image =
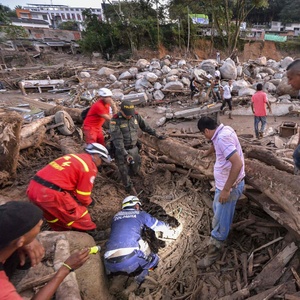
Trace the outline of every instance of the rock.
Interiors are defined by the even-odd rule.
[[[277,88],[276,87],[273,83],[269,82],[266,82],[263,87],[264,87],[264,89],[268,91],[270,93],[275,93]]]
[[[110,80],[114,82],[117,80],[116,76],[112,74],[110,74],[109,77]]]
[[[285,76],[277,87],[276,93],[280,96],[281,95],[288,94],[293,97],[297,97],[298,95],[298,91],[294,89],[288,84],[288,80]]]
[[[84,72],[80,72],[80,77],[83,78],[90,78],[90,74],[88,72],[82,71]]]
[[[128,70],[133,76],[134,79],[138,73],[138,68],[134,67],[132,67]]]
[[[103,76],[107,76],[107,78],[110,74],[114,74],[114,70],[106,67],[102,67],[97,73],[98,75]]]
[[[165,85],[164,90],[182,90],[184,87],[182,82],[178,81],[172,81],[174,82],[169,82]]]
[[[158,127],[163,125],[163,123],[164,125],[167,119],[166,117],[163,117],[159,119],[156,123],[156,124]]]
[[[234,81],[237,77],[237,69],[235,64],[233,60],[229,58],[227,58],[224,63],[220,68],[221,77],[224,79],[234,79]]]
[[[184,59],[181,59],[180,61],[179,59],[178,66],[180,68],[186,65],[186,61]]]
[[[139,59],[136,64],[136,67],[140,70],[144,70],[146,68],[150,65],[149,61],[148,61],[145,59]]]
[[[290,63],[291,63],[295,60],[294,59],[288,56],[286,57],[282,60],[281,59],[280,66],[284,69],[286,69]]]
[[[167,74],[171,71],[171,67],[170,69],[167,65],[164,65],[161,70],[163,74]]]
[[[155,100],[162,100],[164,99],[164,95],[162,91],[160,90],[155,90],[153,94],[154,101]]]
[[[154,87],[155,90],[159,90],[163,87],[162,86],[159,82],[155,82]]]
[[[124,80],[131,79],[134,77],[133,74],[128,71],[123,72],[119,77],[118,80],[122,80],[126,79]]]
[[[267,97],[270,103],[275,103],[279,100],[277,98],[269,94],[267,94]]]
[[[179,77],[175,75],[171,75],[173,76],[168,76],[166,79],[167,82],[171,82],[176,81],[180,78]]]
[[[146,74],[146,78],[149,82],[153,83],[157,81],[158,80],[158,76],[156,74],[149,72]]]
[[[265,66],[266,64],[267,66],[267,60],[265,56],[262,57],[258,58],[255,60],[255,62],[256,64]]]
[[[160,62],[156,60],[152,60],[154,61],[151,61],[149,68],[150,71],[154,71],[155,69],[159,69],[160,71],[161,67]]]
[[[241,88],[238,92],[238,96],[252,96],[256,91],[257,90],[247,87],[243,88]]]

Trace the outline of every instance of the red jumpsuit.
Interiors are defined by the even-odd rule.
[[[92,105],[83,123],[83,130],[85,138],[85,142],[88,144],[93,143],[99,143],[105,146],[105,142],[104,137],[102,130],[102,126],[105,122],[105,118],[104,118],[99,115],[109,114],[110,110],[110,104],[106,103],[105,103],[103,99],[99,99],[96,103]]]
[[[97,168],[90,154],[69,154],[59,158],[51,162],[44,168],[38,171],[36,175],[43,179],[56,185],[65,190],[61,192],[45,186],[32,179],[27,190],[27,195],[31,202],[35,204],[43,210],[45,218],[52,229],[57,231],[74,229],[87,231],[95,229],[96,225],[92,221],[90,216],[86,207],[92,202],[91,193],[95,177],[97,173]]]

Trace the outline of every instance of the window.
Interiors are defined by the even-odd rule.
[[[81,20],[81,16],[78,12],[77,14],[77,19],[80,20]]]

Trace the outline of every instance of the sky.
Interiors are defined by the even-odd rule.
[[[97,8],[101,8],[101,6],[102,0],[0,0],[0,3],[5,6],[7,6],[12,9],[13,9],[18,5],[25,6],[28,4],[46,4],[51,5],[49,4],[58,5],[67,5],[72,7],[76,7]]]

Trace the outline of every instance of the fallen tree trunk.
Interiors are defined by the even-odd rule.
[[[83,109],[75,108],[71,108],[63,106],[56,106],[54,107],[49,109],[45,111],[45,114],[46,116],[55,115],[56,112],[61,110],[65,111],[70,115],[74,122],[81,124],[82,122],[81,114],[82,110]]]
[[[22,150],[33,146],[38,147],[42,142],[45,136],[46,131],[46,127],[44,126],[40,126],[36,131],[35,133],[30,136],[25,138],[21,138],[20,145],[20,150]]]
[[[34,134],[38,129],[38,128],[51,122],[54,120],[54,115],[53,115],[46,117],[42,118],[30,123],[31,124],[26,125],[21,128],[20,138],[23,139],[24,139]]]
[[[300,191],[299,186],[299,177],[277,169],[271,166],[266,165],[261,162],[254,159],[246,159],[245,162],[246,182],[265,194],[273,201],[277,204],[286,212],[290,215],[291,219],[290,221],[294,223],[294,226],[297,230],[298,234],[300,234],[300,216],[299,212],[300,208],[299,195]]]
[[[155,137],[143,133],[140,139],[143,143],[150,147],[155,149],[161,153],[166,155],[173,160],[178,164],[186,168],[191,168],[198,171],[203,174],[207,176],[208,180],[213,178],[213,162],[211,158],[202,159],[204,151],[193,148],[183,143],[181,143],[171,138],[168,138],[164,140],[160,140]]]
[[[300,233],[300,216],[299,212],[300,208],[300,201],[298,201],[300,189],[299,188],[299,177],[277,169],[273,166],[269,166],[255,159],[245,159],[246,182],[248,183],[267,196],[290,216],[290,222],[294,224],[293,229],[294,227],[299,235]],[[211,156],[211,160],[201,159],[204,151],[193,148],[170,138],[163,140],[159,140],[155,137],[143,134],[140,139],[146,145],[169,157],[175,163],[184,167],[196,170],[205,175],[209,179],[213,178],[213,164],[214,166],[213,156]],[[266,157],[270,157],[269,153]]]
[[[268,165],[276,167],[276,169],[280,170],[285,171],[292,174],[294,173],[294,169],[293,166],[285,161],[276,156],[273,152],[262,147],[256,146],[245,145],[245,143],[241,143],[245,156],[246,157],[250,158],[254,158],[263,162],[267,164]]]

